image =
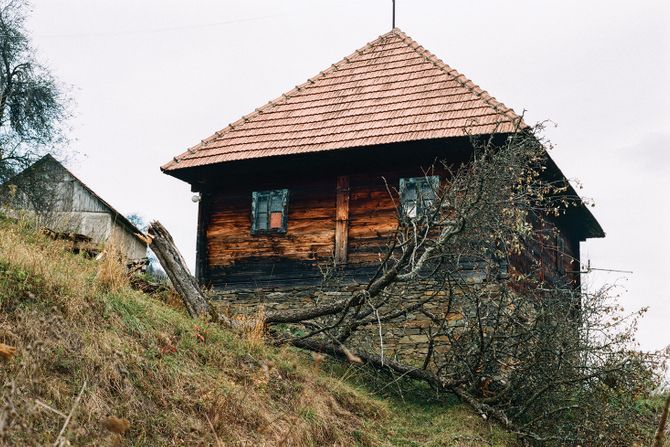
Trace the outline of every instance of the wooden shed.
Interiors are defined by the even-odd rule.
[[[343,276],[363,280],[378,264],[380,252],[398,224],[397,209],[387,187],[399,190],[403,201],[411,201],[428,183],[442,181],[441,172],[425,173],[436,160],[465,161],[473,151],[469,135],[506,135],[516,130],[519,116],[399,30],[395,28],[312,78],[205,139],[161,168],[165,173],[189,183],[194,192],[200,193],[196,273],[201,282],[219,288],[285,287],[321,281],[323,264],[338,265]],[[605,236],[597,221],[584,206],[571,210],[561,222],[561,240],[573,271],[579,267],[579,241]]]
[[[102,245],[112,237],[118,249],[131,261],[146,258],[147,244],[137,235],[142,233],[138,228],[73,174],[51,155],[47,154],[31,166],[2,186],[3,203],[12,211],[22,211],[32,214],[43,226],[56,233],[70,233],[90,238],[92,243]]]

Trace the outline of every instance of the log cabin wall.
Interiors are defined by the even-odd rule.
[[[305,283],[318,282],[322,276],[318,266],[332,261],[335,241],[335,212],[336,180],[333,175],[309,179],[291,179],[281,183],[263,182],[242,184],[204,194],[200,205],[208,209],[208,220],[203,230],[206,235],[207,281],[215,287],[235,286],[286,285],[294,283]],[[286,233],[252,234],[251,209],[253,191],[269,190],[287,187],[290,193],[288,205],[288,227]]]
[[[448,159],[458,162],[468,153],[468,142],[459,141],[448,144],[437,142],[400,144],[375,150],[355,150],[267,160],[250,160],[201,173],[201,180],[192,179],[194,190],[200,192],[197,266],[198,276],[201,282],[216,289],[288,288],[297,285],[319,285],[336,264],[338,277],[348,283],[364,281],[374,272],[397,223],[397,191],[400,177],[420,177],[437,164],[436,160]],[[252,234],[251,210],[253,191],[289,189],[287,233]],[[579,257],[579,237],[566,233],[564,244],[567,255],[561,258],[566,264],[563,271],[576,271],[578,264],[568,260]],[[553,262],[547,259],[545,265],[559,262],[548,246],[558,244],[548,241],[545,247],[537,251],[545,257],[553,255]],[[521,271],[530,265],[529,260],[515,259]],[[444,181],[444,173],[435,167],[435,172]]]
[[[398,199],[394,196],[400,177],[423,176],[421,167],[417,166],[393,172],[389,171],[341,176],[333,174],[322,175],[317,178],[295,179],[279,182],[250,183],[204,193],[201,205],[207,209],[207,222],[203,229],[206,236],[207,277],[204,279],[216,288],[233,287],[277,286],[299,284],[316,284],[322,281],[327,270],[338,264],[338,275],[351,280],[364,280],[372,273],[397,225],[396,203]],[[289,190],[287,230],[285,234],[251,234],[251,192],[284,188]],[[342,192],[343,177],[348,180],[348,200],[337,199],[337,194]],[[338,202],[345,202],[348,218],[338,215]],[[340,251],[336,249],[336,235],[345,231],[346,237],[341,235]],[[390,195],[384,179],[393,190]]]
[[[554,285],[577,289],[580,285],[580,249],[579,240],[563,222],[551,219],[540,225],[540,237],[526,244],[524,252],[511,257],[511,268],[520,273],[531,275],[534,279]]]
[[[367,267],[378,264],[385,247],[398,224],[396,207],[398,198],[394,189],[389,194],[389,189],[393,188],[397,190],[400,177],[400,173],[386,172],[380,175],[356,175],[351,177],[350,216],[348,265],[349,269],[359,269],[364,272]],[[419,176],[421,171],[418,166],[410,172],[405,172],[406,176]]]
[[[349,281],[365,280],[375,269],[375,265],[397,223],[395,206],[384,179],[392,190],[397,190],[400,177],[419,177],[447,153],[451,159],[461,157],[468,142],[464,140],[446,145],[442,143],[423,144],[411,143],[362,151],[353,150],[334,154],[328,153],[268,160],[254,160],[201,173],[202,182],[193,179],[194,190],[200,192],[197,268],[200,281],[217,289],[268,287],[286,287],[297,284],[320,284],[326,271],[338,264],[338,275]],[[285,234],[252,234],[251,227],[252,192],[277,189],[289,189],[287,229]]]

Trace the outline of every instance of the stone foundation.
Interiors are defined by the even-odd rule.
[[[397,318],[391,323],[384,323],[380,326],[375,322],[359,329],[356,334],[345,343],[348,347],[379,355],[383,353],[385,357],[411,363],[422,363],[428,350],[430,334],[436,333],[437,326],[424,312],[414,311]],[[261,306],[265,309],[274,310],[296,309],[348,298],[363,286],[358,284],[321,287],[298,286],[289,288],[249,289],[242,290],[216,291],[215,297],[221,310],[233,314],[241,314],[250,315],[258,311]],[[437,283],[429,281],[418,282],[395,287],[390,309],[399,308],[400,299],[405,307],[431,296],[435,297],[422,307],[430,314],[435,315],[442,319],[446,318],[449,324],[458,324],[463,318],[455,302],[462,295],[456,287],[440,287]],[[437,352],[448,347],[448,341],[445,336],[433,338],[433,349]],[[368,317],[374,320],[374,313]],[[473,279],[470,283],[479,283]]]

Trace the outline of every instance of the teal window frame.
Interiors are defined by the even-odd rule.
[[[278,190],[256,191],[252,192],[251,223],[251,234],[262,234],[277,233],[282,234],[287,232],[288,224],[288,213],[289,189],[276,189]],[[271,215],[278,212],[282,212],[281,226],[277,228],[271,228]]]
[[[417,219],[425,216],[426,212],[433,206],[436,199],[440,184],[440,180],[439,176],[425,176],[423,177],[400,178],[399,183],[399,189],[401,213],[401,217],[405,219]]]

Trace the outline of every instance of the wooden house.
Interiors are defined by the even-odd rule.
[[[429,182],[440,182],[440,173],[427,177],[424,170],[437,160],[466,160],[473,149],[468,135],[506,135],[515,131],[519,116],[397,29],[393,29],[312,78],[205,139],[161,168],[165,173],[187,182],[200,195],[197,244],[197,275],[200,281],[217,289],[279,288],[318,283],[322,278],[321,265],[338,264],[344,277],[362,280],[377,266],[380,252],[398,224],[397,209],[386,185],[399,189],[404,201],[409,201]],[[603,231],[588,209],[582,206],[572,209],[560,221],[560,243],[566,257],[554,260],[563,271],[579,271],[579,242],[591,238],[604,236]]]
[[[48,154],[2,186],[2,197],[4,204],[12,213],[23,212],[33,215],[41,225],[47,228],[52,234],[64,236],[68,233],[70,238],[76,241],[88,241],[99,247],[106,243],[110,238],[114,238],[115,245],[128,260],[138,260],[146,258],[147,245],[138,235],[142,232],[122,214],[116,210],[73,174],[52,156]]]

